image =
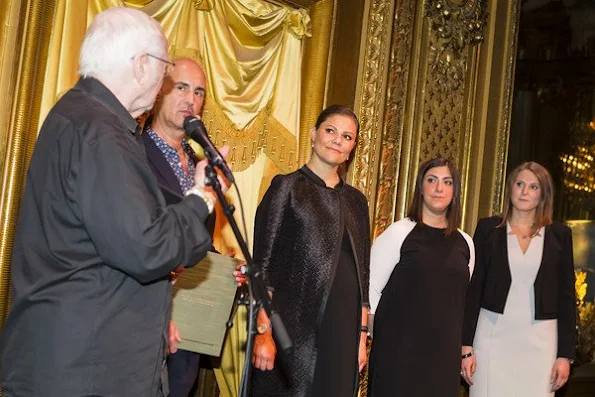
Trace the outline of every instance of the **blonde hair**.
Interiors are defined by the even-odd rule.
[[[545,167],[535,162],[525,162],[514,169],[508,176],[506,186],[504,200],[504,206],[502,216],[503,220],[499,227],[504,226],[511,219],[513,208],[511,198],[511,194],[512,188],[520,172],[524,170],[530,171],[537,177],[540,187],[541,196],[540,201],[536,209],[534,226],[533,227],[534,233],[542,227],[550,225],[553,220],[553,199],[554,193],[553,186],[553,182],[550,174]]]

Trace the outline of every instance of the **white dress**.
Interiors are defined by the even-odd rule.
[[[473,346],[477,362],[477,368],[473,378],[474,385],[470,389],[470,397],[536,397],[555,396],[551,391],[550,376],[557,352],[557,320],[535,320],[535,305],[534,282],[542,259],[545,228],[541,228],[537,236],[533,237],[524,255],[516,236],[510,233],[510,226],[507,224],[507,246],[512,282],[503,314],[496,313],[482,308],[479,315],[477,329]]]

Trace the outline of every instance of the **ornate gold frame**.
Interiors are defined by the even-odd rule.
[[[355,160],[350,170],[349,180],[369,198],[373,235],[376,236],[395,220],[404,217],[414,186],[418,162],[441,155],[454,159],[462,176],[463,228],[472,232],[477,218],[499,210],[506,162],[512,87],[516,49],[516,32],[520,2],[489,2],[485,0],[427,0],[420,2],[401,0],[370,0],[365,4],[369,14],[362,39],[362,47],[355,107],[360,117],[361,129]],[[440,13],[450,11],[449,19],[442,18]],[[457,40],[443,34],[448,30]],[[508,32],[504,36],[495,32]],[[493,54],[506,54],[502,58]]]

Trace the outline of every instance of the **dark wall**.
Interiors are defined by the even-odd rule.
[[[343,104],[353,106],[355,100],[355,96],[360,48],[361,32],[363,23],[364,5],[364,0],[338,0],[338,7],[336,15],[336,27],[333,42],[329,79],[329,88],[327,96],[327,105],[335,103]]]

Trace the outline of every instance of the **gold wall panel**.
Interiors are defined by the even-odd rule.
[[[394,6],[394,0],[367,0],[366,7],[369,11],[367,20],[363,22],[365,34],[362,34],[363,49],[360,53],[360,69],[356,91],[356,104],[355,109],[360,121],[360,131],[355,155],[348,178],[349,182],[363,193],[371,202],[375,199],[376,181],[378,172],[379,152],[381,143],[386,87],[386,77],[389,60],[391,37],[391,28],[393,20]]]
[[[501,2],[482,0],[437,0],[415,1],[407,0],[383,1],[377,0],[367,2],[368,17],[364,24],[356,106],[362,127],[350,181],[366,195],[370,202],[373,235],[377,236],[396,219],[404,217],[408,208],[419,163],[435,157],[446,157],[454,160],[461,174],[463,191],[462,198],[464,214],[463,228],[472,233],[477,218],[498,211],[501,198],[508,138],[512,81],[513,77],[519,2]],[[498,51],[506,56],[497,56]]]
[[[419,162],[429,160],[433,158],[442,157],[449,158],[456,162],[460,148],[458,144],[459,140],[460,131],[463,108],[463,86],[448,92],[440,89],[435,83],[435,75],[430,73],[427,77],[426,84],[426,94],[423,105],[423,123],[420,130],[420,138],[421,144]]]
[[[473,230],[478,217],[486,216],[501,211],[506,173],[506,165],[513,95],[513,88],[517,46],[518,27],[520,18],[520,0],[510,1],[490,1],[488,11],[489,19],[484,42],[481,48],[481,54],[478,58],[475,82],[477,93],[473,98],[474,110],[473,117],[470,121],[473,133],[469,148],[470,155],[468,176],[469,180],[466,191],[465,206],[468,215],[464,222],[467,230]]]
[[[325,94],[328,80],[327,71],[330,60],[329,56],[332,46],[331,37],[335,27],[336,7],[336,0],[321,0],[313,6],[310,11],[312,26],[312,37],[307,40],[304,53],[300,111],[300,127],[297,163],[299,167],[309,160],[311,151],[311,140],[309,132],[314,125],[318,114],[322,109],[325,101]]]
[[[415,2],[400,1],[395,4],[395,11],[392,28],[392,44],[390,48],[386,99],[381,137],[382,141],[380,149],[379,169],[377,184],[376,201],[373,207],[374,219],[373,235],[376,236],[395,220],[395,208],[398,177],[403,162],[407,164],[410,153],[411,134],[404,134],[411,127],[404,116],[410,114],[407,101],[411,54],[410,50],[414,39]],[[409,167],[404,167],[406,173]]]

